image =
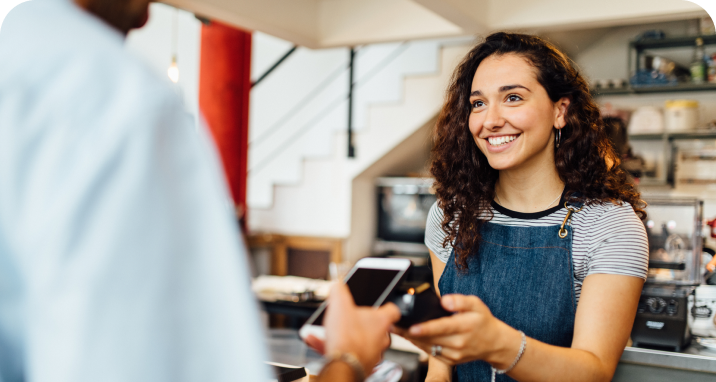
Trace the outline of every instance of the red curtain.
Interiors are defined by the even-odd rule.
[[[246,192],[248,148],[249,96],[251,85],[250,75],[251,55],[251,33],[234,28],[212,20],[211,24],[202,24],[199,89],[199,105],[211,131],[219,151],[224,167],[226,176],[237,211],[242,217],[246,210]],[[245,230],[245,219],[242,218],[242,225]]]

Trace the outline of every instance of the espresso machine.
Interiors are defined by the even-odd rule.
[[[633,346],[654,347],[678,351],[689,345],[691,340],[691,333],[688,323],[688,299],[701,282],[701,268],[702,240],[701,233],[703,202],[692,198],[647,199],[647,218],[644,222],[649,242],[649,268],[646,282],[642,291],[634,324],[631,335]]]

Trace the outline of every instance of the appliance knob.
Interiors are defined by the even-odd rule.
[[[650,297],[652,298],[648,298],[646,302],[649,312],[655,314],[659,314],[663,312],[667,305],[666,301],[662,298],[658,297]]]
[[[672,316],[677,314],[678,310],[678,301],[671,299],[673,300],[670,300],[666,309],[668,315]]]

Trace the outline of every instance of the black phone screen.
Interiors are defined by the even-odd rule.
[[[356,305],[361,306],[373,306],[386,289],[400,272],[399,270],[383,269],[357,268],[346,283],[352,295]],[[322,325],[325,309],[317,318],[312,325]]]

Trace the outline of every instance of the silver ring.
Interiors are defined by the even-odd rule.
[[[438,345],[433,345],[431,348],[431,356],[435,357],[440,356],[441,356],[442,352],[442,346]]]

